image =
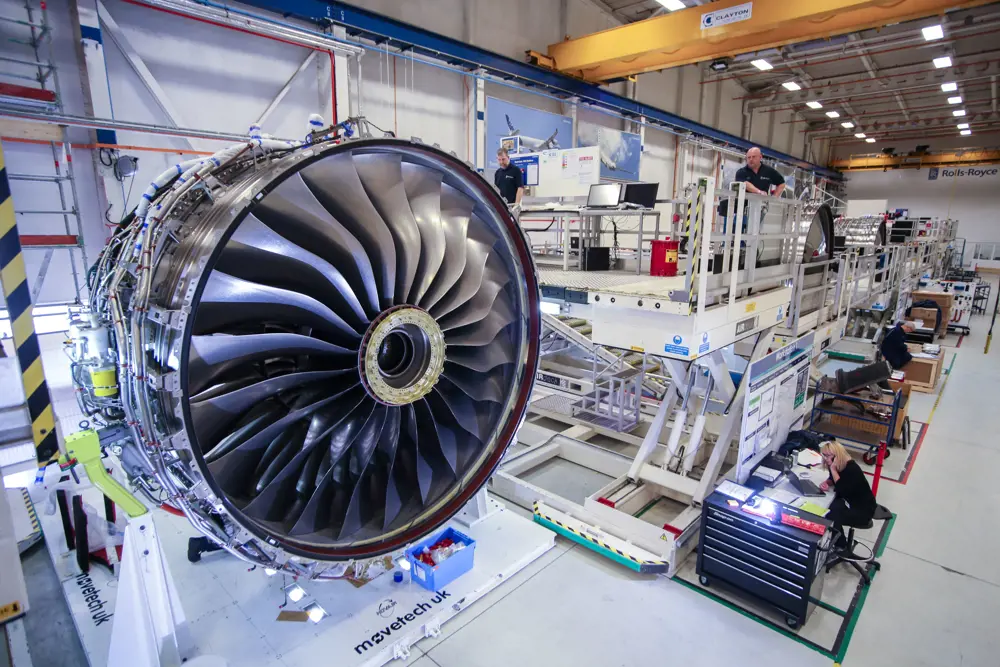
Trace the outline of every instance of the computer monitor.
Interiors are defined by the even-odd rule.
[[[591,184],[586,207],[593,208],[609,208],[616,207],[620,204],[622,187],[620,183],[609,183],[605,184]]]
[[[629,183],[625,185],[622,197],[623,202],[632,204],[649,209],[654,207],[657,198],[659,183]]]

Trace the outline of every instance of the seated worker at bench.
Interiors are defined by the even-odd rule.
[[[843,549],[848,547],[843,526],[867,527],[872,520],[876,509],[876,499],[866,478],[860,467],[852,458],[843,445],[835,441],[827,441],[822,444],[820,450],[824,465],[830,471],[830,478],[821,485],[820,489],[825,492],[832,488],[836,493],[826,518],[834,522],[834,529],[838,531],[839,535],[836,547]]]
[[[912,359],[912,357],[906,344],[906,334],[915,331],[916,327],[915,323],[907,321],[897,324],[884,338],[880,347],[882,355],[894,370],[903,370]]]

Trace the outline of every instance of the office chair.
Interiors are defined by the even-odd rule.
[[[877,572],[882,565],[875,559],[874,550],[871,557],[865,560],[859,561],[855,559],[844,557],[848,553],[853,555],[858,542],[855,538],[855,528],[868,529],[873,527],[875,520],[888,520],[893,515],[885,506],[877,504],[873,517],[865,526],[848,526],[847,545],[842,551],[836,553],[826,564],[826,573],[830,572],[834,566],[842,562],[847,563],[853,567],[858,573],[866,586],[870,585],[871,579],[867,567],[863,567],[866,563]]]

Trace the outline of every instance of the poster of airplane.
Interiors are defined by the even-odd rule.
[[[547,150],[573,147],[572,120],[568,117],[522,106],[488,96],[486,114],[487,148],[486,165],[490,172],[498,167],[496,159],[496,151],[501,145],[503,139],[509,137],[519,137],[520,152],[536,152]]]
[[[601,178],[606,179],[630,181],[638,181],[641,150],[641,142],[640,135],[619,130],[584,121],[578,121],[577,146],[600,146]]]

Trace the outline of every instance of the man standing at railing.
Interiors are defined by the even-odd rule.
[[[762,164],[762,153],[758,147],[753,147],[746,152],[747,164],[736,172],[735,182],[747,182],[747,192],[756,194],[771,195],[779,198],[786,187],[784,178],[777,170],[769,166]]]

